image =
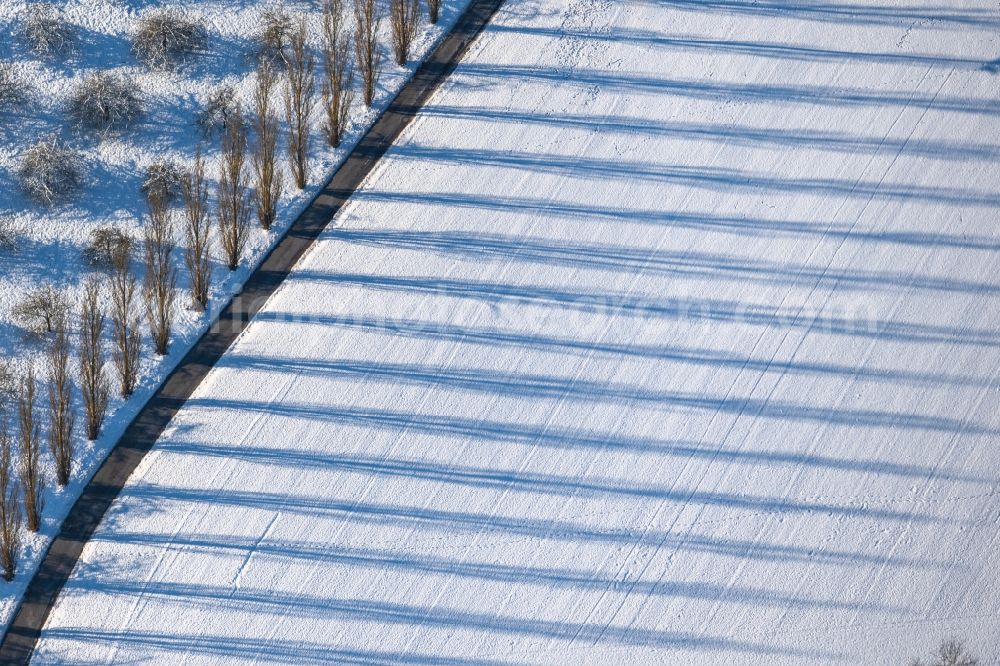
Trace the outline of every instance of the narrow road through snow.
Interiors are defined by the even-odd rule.
[[[996,3],[797,3],[673,0],[510,0],[459,66],[188,401],[138,468],[83,552],[43,631],[35,663],[173,662],[491,664],[501,663],[904,664],[948,635],[959,634],[986,660],[999,658],[1000,615],[998,462],[1000,377],[1000,158]]]

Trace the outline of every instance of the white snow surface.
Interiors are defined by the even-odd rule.
[[[13,249],[0,244],[0,359],[21,372],[33,361],[40,381],[44,382],[44,339],[24,335],[11,313],[29,288],[47,281],[65,290],[74,303],[87,279],[102,276],[82,255],[93,229],[114,224],[141,242],[146,206],[139,191],[146,167],[165,158],[189,168],[201,142],[205,155],[211,203],[215,198],[219,136],[203,137],[195,123],[196,115],[213,89],[224,84],[233,86],[245,109],[250,107],[255,84],[253,56],[264,11],[283,5],[292,18],[305,17],[314,50],[320,43],[321,2],[270,0],[189,0],[171,4],[203,22],[208,36],[206,46],[174,71],[150,70],[140,65],[130,51],[130,38],[139,17],[159,3],[115,0],[72,0],[57,4],[76,38],[75,51],[65,58],[33,56],[20,33],[29,3],[18,0],[1,0],[0,5],[0,59],[12,63],[29,94],[22,106],[0,108],[0,223],[10,224],[18,236]],[[187,293],[179,295],[170,352],[165,358],[155,357],[149,337],[144,340],[140,386],[131,400],[112,399],[109,417],[97,442],[85,442],[78,427],[71,482],[64,489],[54,486],[54,466],[46,451],[41,460],[48,481],[41,529],[35,535],[25,531],[15,580],[0,583],[0,627],[6,628],[26,587],[70,507],[136,413],[272,247],[415,70],[418,63],[468,5],[468,0],[445,0],[438,25],[422,24],[414,43],[412,63],[399,68],[390,57],[389,24],[383,20],[380,33],[383,67],[372,108],[365,108],[356,89],[347,136],[337,150],[328,146],[321,132],[323,118],[317,81],[317,103],[313,113],[310,172],[306,190],[297,191],[284,157],[285,137],[279,139],[284,188],[277,221],[268,234],[252,224],[243,265],[232,274],[223,265],[219,241],[215,237],[210,312],[200,313],[190,309]],[[76,129],[65,113],[66,101],[76,83],[92,71],[116,71],[133,77],[145,101],[145,111],[128,131],[102,138]],[[29,146],[50,133],[60,134],[81,153],[85,167],[84,188],[49,209],[24,196],[15,177],[21,154]],[[181,254],[184,244],[177,220],[178,250],[174,259],[179,271],[179,288],[186,290],[190,281]],[[44,421],[45,384],[39,390],[38,416]],[[283,113],[283,99],[279,90],[274,101],[280,117]],[[0,415],[11,412],[0,394]],[[114,386],[115,372],[109,361],[106,371]]]
[[[181,412],[129,483],[96,534],[47,621],[35,663],[433,663],[902,664],[956,634],[987,664],[1000,659],[998,469],[1000,329],[998,26],[997,3],[764,2],[672,0],[509,0],[470,54]]]

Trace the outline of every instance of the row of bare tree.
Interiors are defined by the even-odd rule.
[[[112,383],[104,370],[110,355],[119,394],[128,399],[138,387],[143,313],[156,354],[167,354],[173,325],[178,275],[172,259],[177,246],[173,210],[167,197],[147,192],[149,208],[142,245],[144,275],[141,284],[133,267],[131,242],[112,245],[107,303],[97,279],[85,284],[78,313],[77,376],[83,409],[85,436],[92,441],[99,436],[105,420]],[[225,123],[216,196],[218,237],[226,267],[235,271],[241,263],[254,213],[261,228],[268,231],[276,219],[282,185],[278,159],[279,122],[273,93],[283,79],[288,162],[297,187],[303,189],[308,181],[309,120],[315,105],[315,59],[307,44],[307,27],[302,20],[289,38],[284,77],[273,62],[262,61],[257,72],[252,121],[248,122],[240,108]],[[1,396],[0,411],[0,567],[6,580],[13,579],[20,550],[22,522],[31,531],[39,530],[46,481],[41,468],[42,422],[35,410],[38,385],[34,368],[30,365],[12,396]],[[350,34],[344,0],[324,0],[322,35],[324,130],[329,145],[338,146],[345,135],[353,93],[355,66],[360,73],[365,105],[372,103],[381,66],[378,33],[383,16],[378,0],[353,0],[354,36]],[[46,354],[48,397],[47,438],[59,486],[69,483],[73,464],[73,440],[76,417],[73,407],[74,381],[70,360],[73,349],[67,312],[55,306],[41,308],[49,341]],[[195,309],[207,309],[211,283],[212,233],[205,163],[199,148],[193,168],[181,180],[184,263],[190,273],[190,298]],[[390,18],[396,62],[405,65],[418,25],[421,0],[390,0]],[[430,21],[437,22],[440,0],[427,0]],[[10,430],[6,402],[14,407],[17,428]],[[110,354],[105,344],[105,334],[110,317]],[[251,147],[247,130],[256,135]]]

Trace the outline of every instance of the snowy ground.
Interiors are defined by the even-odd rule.
[[[82,256],[91,232],[97,227],[113,224],[140,238],[146,207],[139,190],[146,167],[159,160],[170,159],[182,165],[192,165],[197,144],[204,142],[212,198],[215,194],[218,137],[202,137],[194,121],[210,92],[222,83],[234,86],[245,108],[249,106],[254,86],[252,54],[264,10],[278,5],[268,0],[217,1],[192,0],[176,3],[204,22],[208,34],[207,47],[175,72],[152,71],[140,65],[130,52],[130,37],[139,15],[155,3],[108,0],[74,0],[60,5],[77,38],[75,52],[66,59],[34,57],[20,33],[27,2],[6,0],[0,3],[0,60],[11,62],[28,89],[28,104],[0,111],[0,222],[9,222],[18,233],[15,248],[0,247],[0,359],[23,371],[31,360],[40,368],[45,341],[24,334],[11,314],[27,288],[47,281],[65,289],[74,301],[87,278],[100,274]],[[149,339],[144,342],[141,386],[133,400],[113,402],[103,436],[96,443],[78,441],[72,482],[64,489],[48,488],[42,530],[37,534],[25,534],[18,574],[13,583],[0,583],[0,628],[8,624],[23,591],[70,506],[127,425],[162,380],[206,328],[213,315],[192,311],[186,294],[180,297],[170,355],[162,359],[154,356]],[[389,58],[389,25],[383,21],[381,37],[384,54],[383,70],[373,108],[365,109],[356,93],[349,134],[341,148],[331,149],[321,135],[322,111],[317,104],[313,119],[311,174],[306,191],[296,191],[282,152],[284,192],[278,221],[269,234],[257,228],[251,229],[244,266],[232,274],[225,268],[217,240],[213,265],[212,312],[217,312],[273,245],[416,68],[416,61],[404,69]],[[65,101],[77,82],[97,70],[119,71],[135,78],[148,108],[130,131],[103,139],[77,131],[65,115]],[[23,195],[15,178],[20,155],[27,147],[50,133],[60,134],[83,154],[86,176],[83,190],[52,208],[44,208]],[[469,1],[444,1],[438,26],[423,25],[414,46],[415,59],[423,56],[455,21]],[[306,16],[314,47],[319,45],[321,3],[291,0],[283,4],[292,17]],[[180,250],[175,255],[182,290],[189,286]],[[48,480],[55,478],[51,461],[43,455]]]
[[[38,664],[157,660],[323,663],[483,663],[904,664],[952,633],[962,636],[987,664],[1000,659],[998,451],[1000,340],[998,9],[996,2],[906,5],[668,0],[511,0],[465,62],[180,414],[123,492],[52,612],[36,657]]]

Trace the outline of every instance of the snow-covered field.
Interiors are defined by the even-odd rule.
[[[998,444],[1000,440],[1000,195],[999,9],[996,3],[743,2],[736,0],[510,0],[451,79],[191,400],[137,472],[90,545],[48,620],[36,663],[166,662],[431,663],[905,664],[954,633],[988,664],[1000,659]]]
[[[205,150],[212,200],[218,171],[218,136],[203,136],[196,124],[197,115],[212,91],[221,85],[232,85],[245,108],[252,106],[254,54],[264,12],[280,5],[269,0],[187,0],[166,5],[183,8],[206,25],[208,45],[174,72],[151,70],[139,64],[131,51],[131,39],[138,17],[158,4],[117,0],[74,0],[58,4],[77,41],[70,57],[35,57],[21,35],[28,4],[20,0],[0,1],[0,61],[11,63],[28,94],[25,104],[0,109],[0,221],[14,228],[17,238],[13,249],[0,245],[0,360],[21,371],[32,361],[41,375],[44,341],[27,335],[16,323],[12,311],[30,287],[48,282],[65,289],[71,302],[76,300],[87,278],[101,275],[83,256],[93,229],[113,224],[140,240],[147,208],[139,189],[147,166],[166,158],[186,167],[191,165],[199,142]],[[323,114],[318,103],[312,118],[311,171],[307,189],[297,191],[284,157],[284,122],[280,144],[284,189],[278,220],[270,233],[252,228],[243,266],[232,274],[226,269],[217,239],[214,245],[211,313],[191,311],[187,294],[178,297],[177,319],[169,356],[155,357],[149,337],[144,341],[142,381],[133,400],[114,400],[103,436],[96,443],[85,442],[78,431],[72,482],[63,490],[50,483],[41,532],[25,535],[17,576],[12,583],[0,583],[0,628],[8,625],[18,600],[70,506],[140,407],[243,282],[416,68],[416,63],[457,19],[469,0],[445,0],[438,26],[423,25],[414,44],[414,61],[404,69],[391,60],[388,22],[382,22],[383,69],[373,106],[366,110],[356,92],[349,132],[340,149],[329,148],[321,132]],[[131,130],[104,138],[78,131],[66,114],[66,100],[79,81],[93,71],[115,71],[134,77],[147,107]],[[34,202],[22,192],[15,175],[24,149],[53,132],[62,136],[83,155],[85,176],[83,189],[49,209]],[[293,19],[306,18],[314,48],[320,44],[321,2],[290,0],[281,4]],[[179,287],[186,290],[189,282],[180,249],[174,257],[180,273]],[[47,479],[55,479],[47,452],[43,457]],[[276,108],[283,109],[282,97],[276,97]],[[108,376],[115,376],[109,362]]]

